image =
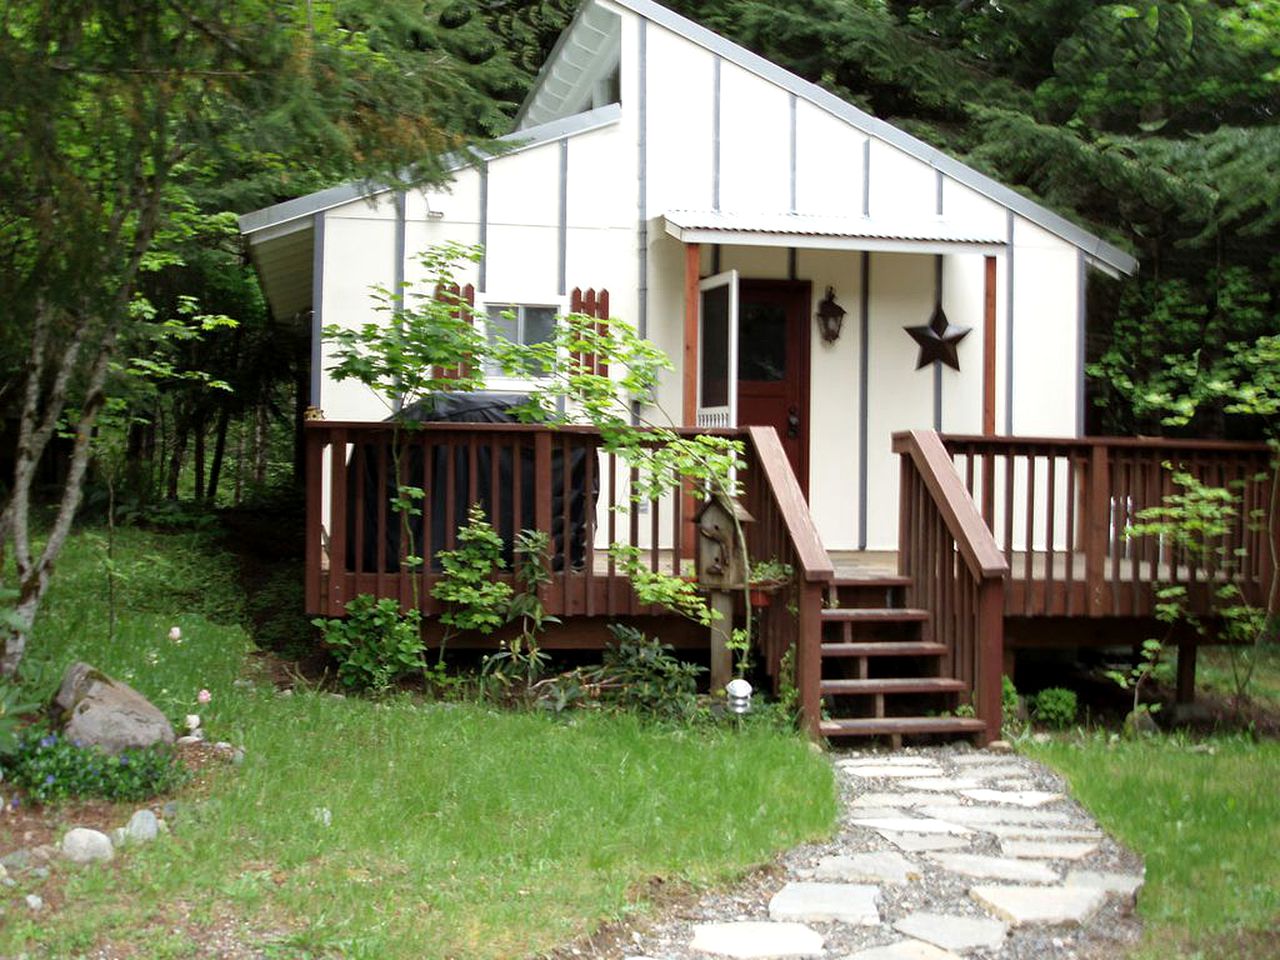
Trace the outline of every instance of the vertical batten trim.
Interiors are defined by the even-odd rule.
[[[713,85],[712,165],[712,192],[713,210],[719,212],[721,208],[721,131],[722,91],[721,87],[722,73],[722,59],[718,56],[714,57]]]
[[[715,275],[722,272],[722,248],[720,244],[713,244],[711,247],[711,264],[710,275]]]
[[[487,273],[489,256],[488,239],[488,228],[489,206],[488,188],[489,166],[487,162],[480,166],[480,186],[479,236],[478,240],[481,250],[480,260],[478,266],[478,286],[481,291],[487,291]]]
[[[940,171],[936,171],[936,183],[935,212],[940,218],[944,212],[944,193],[945,175]]]
[[[320,212],[313,216],[313,259],[311,357],[310,384],[311,405],[318,408],[322,406],[321,392],[323,369],[322,339],[323,315],[323,288],[325,245],[325,212]]]
[[[939,359],[933,362],[933,425],[935,430],[940,432],[942,428],[943,386],[943,376],[942,363]],[[935,258],[934,282],[935,288],[935,311],[941,308],[943,296],[943,278],[944,262],[943,255],[936,253]]]
[[[868,538],[867,530],[868,514],[868,464],[867,459],[869,428],[869,317],[870,295],[870,251],[862,251],[860,260],[861,276],[859,310],[859,393],[858,432],[858,499],[859,549],[867,550]]]
[[[798,279],[798,249],[791,246],[788,250],[788,279],[794,281]]]
[[[567,228],[569,144],[568,137],[560,141],[558,191],[559,189],[557,256],[557,291],[560,296],[565,296],[567,289]]]
[[[395,192],[395,230],[393,276],[393,304],[396,311],[403,311],[405,306],[405,273],[407,196],[405,191],[401,190]],[[402,407],[403,399],[398,390],[393,402],[394,410],[398,412]],[[397,313],[396,326],[400,328],[400,321]]]
[[[798,149],[797,128],[798,97],[793,93],[789,99],[789,211],[794,214],[798,210],[797,199],[797,153]]]
[[[862,189],[862,215],[868,218],[870,214],[870,195],[871,138],[864,139],[863,150]]]
[[[1014,336],[1015,248],[1014,244],[1015,216],[1012,211],[1007,211],[1006,270],[1006,342],[1005,385],[1006,389],[1005,404],[1005,435],[1013,435],[1014,369]]]
[[[1087,308],[1086,294],[1087,290],[1087,265],[1084,253],[1077,251],[1077,379],[1076,437],[1085,437],[1086,401],[1086,380],[1085,376],[1086,360]]]
[[[638,132],[637,137],[638,159],[638,236],[637,329],[641,338],[648,337],[648,233],[647,198],[647,21],[642,17],[638,22],[638,79],[637,112]],[[638,417],[638,403],[633,410],[633,419]]]

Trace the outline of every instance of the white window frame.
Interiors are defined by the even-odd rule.
[[[519,336],[523,325],[522,310],[526,308],[541,308],[554,310],[557,326],[568,311],[568,298],[558,296],[548,297],[506,296],[498,292],[485,295],[482,301],[477,297],[476,311],[481,322],[486,324],[485,336],[487,343],[489,315],[490,308],[498,308],[503,311],[512,310],[518,313],[517,334]],[[486,389],[515,391],[528,390],[537,385],[544,377],[527,378],[506,376],[483,369]]]

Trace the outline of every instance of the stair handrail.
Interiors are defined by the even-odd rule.
[[[790,540],[796,552],[801,572],[807,582],[828,582],[834,578],[834,566],[817,530],[806,499],[775,429],[771,426],[748,426],[747,431],[756,456],[756,462],[767,481],[777,503]]]
[[[893,434],[893,451],[903,458],[900,516],[899,570],[912,579],[913,602],[929,610],[934,639],[947,647],[943,665],[970,685],[975,716],[984,722],[983,742],[999,738],[1002,721],[1003,628],[1005,582],[1009,575],[1009,565],[957,471],[937,431],[915,430]],[[969,575],[965,577],[949,554],[953,546]],[[913,516],[915,505],[921,505],[924,516]],[[945,535],[937,526],[940,519]]]

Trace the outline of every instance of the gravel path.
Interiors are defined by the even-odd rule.
[[[1061,777],[1027,758],[958,746],[885,752],[834,752],[842,806],[838,833],[827,843],[800,846],[783,855],[777,868],[761,871],[731,889],[714,892],[628,931],[622,943],[580,945],[568,955],[618,956],[656,960],[706,960],[710,957],[824,957],[854,960],[945,960],[968,957],[996,960],[1120,957],[1142,932],[1133,910],[1144,872],[1140,859],[1107,836],[1067,792]]]

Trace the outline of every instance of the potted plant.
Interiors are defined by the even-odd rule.
[[[766,607],[770,605],[772,593],[791,579],[794,571],[790,565],[775,558],[752,563],[750,568],[749,593],[751,605],[755,607]]]

